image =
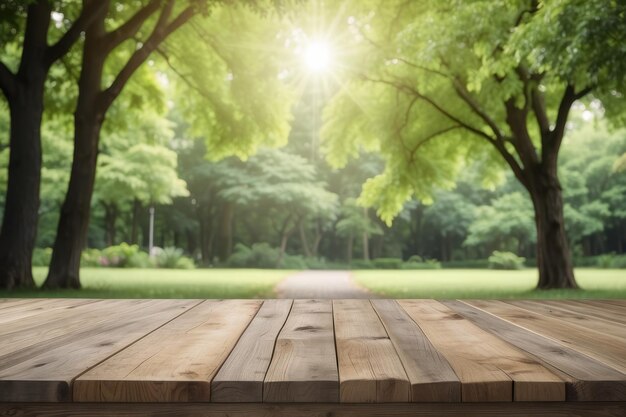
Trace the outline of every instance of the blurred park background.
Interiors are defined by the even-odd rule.
[[[626,5],[603,0],[406,2],[402,1],[177,1],[40,1],[5,1],[0,7],[0,87],[0,203],[4,217],[0,246],[1,296],[270,297],[276,284],[296,270],[351,270],[354,283],[384,297],[624,297],[626,293],[626,111],[624,96]],[[34,289],[46,282],[47,293]]]

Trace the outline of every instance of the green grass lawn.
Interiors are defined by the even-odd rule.
[[[577,279],[583,290],[571,291],[566,290],[534,291],[538,273],[533,269],[510,271],[449,269],[445,270],[369,270],[351,271],[356,283],[384,297],[395,298],[626,298],[626,270],[578,269],[576,273]],[[273,287],[294,270],[208,269],[185,270],[149,269],[82,268],[81,272],[82,290],[36,291],[0,291],[0,297],[71,297],[94,298],[261,298],[274,296]],[[41,284],[45,278],[46,268],[36,267],[34,272],[37,283]]]
[[[84,288],[80,290],[39,291],[20,291],[12,292],[0,291],[0,297],[70,297],[93,298],[260,298],[273,296],[273,287],[292,271],[282,270],[226,269],[202,269],[188,270],[89,268],[81,268],[81,282]],[[40,284],[44,281],[47,268],[33,267],[36,282]]]
[[[353,277],[357,283],[384,297],[393,298],[553,298],[626,298],[626,270],[588,269],[576,269],[576,279],[583,290],[563,290],[535,291],[538,275],[535,269],[514,271],[478,270],[448,269],[450,270],[404,270],[400,271],[390,270],[371,270],[353,271]]]

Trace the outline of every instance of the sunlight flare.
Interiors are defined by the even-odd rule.
[[[303,64],[309,72],[316,73],[325,73],[329,72],[333,64],[333,53],[331,45],[327,41],[321,40],[313,40],[307,45],[303,55]]]

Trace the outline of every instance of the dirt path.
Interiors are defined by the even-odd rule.
[[[353,298],[377,298],[374,294],[359,286],[352,280],[349,272],[343,271],[302,271],[289,276],[278,284],[275,289],[278,298],[286,298],[301,299],[305,298],[328,299]]]

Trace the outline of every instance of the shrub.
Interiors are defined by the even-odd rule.
[[[52,254],[52,248],[35,248],[33,253],[32,262],[32,266],[49,266]]]
[[[525,258],[517,256],[517,255],[511,252],[506,252],[494,251],[488,259],[490,269],[509,270],[518,270],[523,268],[524,264]]]
[[[375,268],[374,264],[370,261],[368,261],[361,259],[356,259],[355,261],[354,259],[350,265],[350,269],[373,269]]]
[[[117,245],[102,249],[102,256],[100,260],[101,265],[104,266],[122,268],[145,268],[151,266],[150,260],[148,254],[141,251],[137,245],[130,245],[125,242],[123,242]]]
[[[607,269],[612,268],[616,268],[621,269],[626,268],[626,255],[617,255],[613,253],[608,253],[610,254],[605,254],[594,257],[595,261],[593,265],[597,267]]]
[[[489,260],[485,259],[473,260],[463,260],[443,262],[442,264],[443,268],[448,269],[485,269],[489,267]]]
[[[378,269],[400,269],[402,264],[402,260],[399,258],[377,258],[372,261],[374,267]]]
[[[307,269],[307,263],[305,260],[305,258],[299,255],[287,255],[285,254],[279,267],[285,269]]]
[[[412,261],[405,262],[401,264],[401,269],[408,270],[413,270],[436,269],[441,269],[441,263],[434,259],[428,259],[425,261],[420,262]]]
[[[267,243],[256,243],[249,247],[242,244],[238,244],[235,246],[233,254],[228,259],[227,264],[229,267],[244,268],[275,268],[277,263],[280,252],[278,248],[273,248]]]
[[[98,267],[103,266],[102,261],[102,254],[100,250],[95,248],[85,249],[81,254],[81,261],[80,263],[82,267]]]
[[[625,269],[626,269],[626,255],[616,255],[613,260],[612,263],[612,268]]]
[[[191,269],[195,268],[195,264],[191,258],[184,256],[183,250],[179,248],[173,247],[166,247],[159,251],[156,255],[156,265],[161,268],[178,269]]]
[[[413,255],[406,261],[411,263],[415,262],[416,263],[420,263],[424,262],[424,259],[419,255]]]

